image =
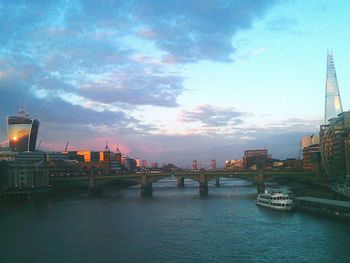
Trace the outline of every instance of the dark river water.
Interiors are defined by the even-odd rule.
[[[322,218],[297,212],[278,212],[255,206],[256,189],[243,180],[231,179],[221,180],[221,187],[209,186],[209,196],[205,198],[199,197],[198,186],[194,181],[185,181],[186,188],[177,188],[175,179],[164,179],[153,185],[153,198],[141,198],[139,187],[120,190],[109,190],[101,196],[90,196],[82,194],[51,198],[22,204],[1,206],[0,211],[0,262],[170,262],[350,262],[350,224],[334,220]]]

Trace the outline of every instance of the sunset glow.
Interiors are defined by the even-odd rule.
[[[70,142],[70,150],[86,149],[103,152],[106,139],[113,145],[123,145],[122,152],[131,156],[162,162],[172,162],[186,167],[193,159],[210,160],[215,157],[220,165],[224,160],[241,158],[245,148],[267,148],[277,158],[295,157],[299,155],[299,141],[301,136],[317,132],[324,119],[324,91],[326,75],[326,51],[331,48],[335,58],[339,85],[342,95],[344,108],[350,108],[350,75],[347,71],[350,58],[348,33],[350,8],[347,1],[227,1],[223,4],[215,1],[176,1],[169,7],[166,1],[105,1],[55,1],[50,3],[38,0],[21,5],[11,1],[0,1],[0,22],[2,45],[0,52],[0,109],[3,121],[0,127],[1,141],[6,139],[6,115],[14,114],[23,103],[32,116],[39,119],[41,127],[38,136],[42,149],[62,151],[66,142]],[[9,140],[19,140],[20,134],[10,131]]]

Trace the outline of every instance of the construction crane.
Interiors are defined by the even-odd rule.
[[[69,142],[68,140],[65,147],[65,151],[63,152],[67,152],[68,147],[69,143]]]

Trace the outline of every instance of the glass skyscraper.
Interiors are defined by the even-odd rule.
[[[327,57],[327,67],[325,107],[325,124],[320,126],[320,151],[323,171],[327,177],[334,179],[338,183],[344,183],[350,171],[350,111],[343,112],[339,90],[332,52],[328,52]]]
[[[39,121],[36,119],[30,119],[28,115],[24,111],[20,111],[18,115],[12,116],[7,116],[7,130],[8,136],[9,146],[12,150],[21,152],[22,151],[35,151],[37,137],[38,133],[39,125]]]
[[[327,74],[326,78],[325,97],[325,123],[326,125],[330,123],[329,120],[332,118],[336,118],[339,113],[343,112],[342,106],[339,89],[337,79],[333,56],[332,52],[328,52],[327,55]]]

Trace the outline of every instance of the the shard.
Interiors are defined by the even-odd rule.
[[[329,120],[333,118],[337,117],[337,115],[343,111],[342,108],[341,100],[339,90],[334,62],[333,56],[332,52],[327,51],[327,72],[325,92],[325,125],[329,124]]]

